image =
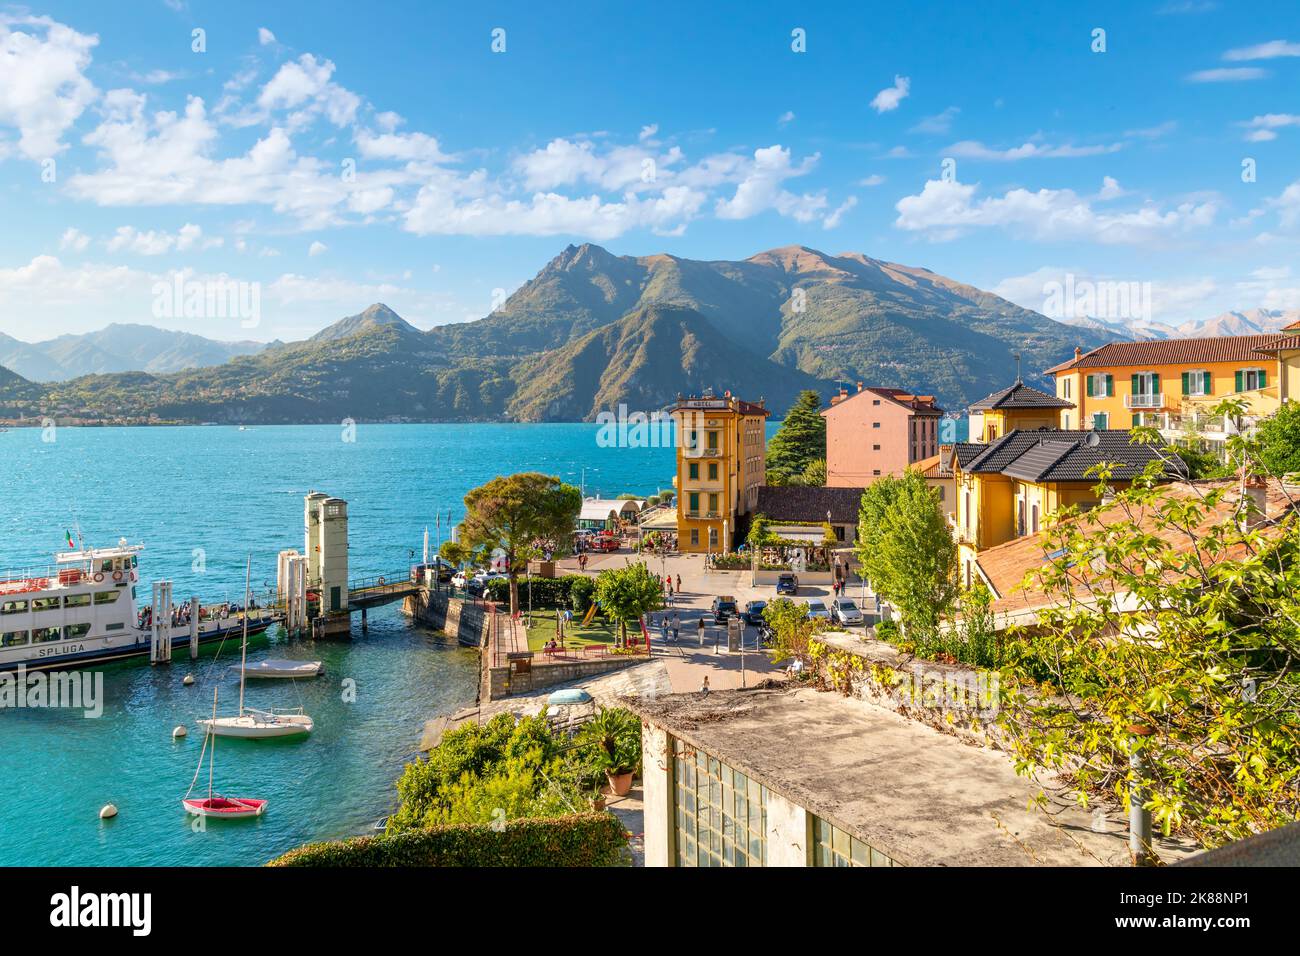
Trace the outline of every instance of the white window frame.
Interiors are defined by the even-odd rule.
[[[1259,381],[1259,376],[1263,373],[1266,377],[1266,370],[1261,367],[1254,367],[1242,370],[1242,375],[1243,391],[1248,391],[1257,390],[1262,387]],[[1256,376],[1254,385],[1252,385],[1249,378],[1252,374]]]
[[[1187,371],[1189,388],[1188,395],[1194,397],[1204,397],[1212,393],[1207,387],[1207,383],[1210,378],[1210,371],[1202,369],[1193,369]],[[1194,380],[1193,376],[1199,377]]]

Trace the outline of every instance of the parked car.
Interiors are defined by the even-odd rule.
[[[461,570],[452,575],[451,580],[452,587],[462,590],[466,588],[473,573],[465,570]]]
[[[606,552],[613,552],[618,550],[621,544],[621,540],[618,536],[610,534],[600,534],[589,539],[589,546],[593,551]]]
[[[482,572],[472,577],[465,588],[473,595],[478,596],[484,595],[491,581],[498,579],[506,579],[506,575],[499,572]]]
[[[763,611],[767,605],[765,601],[755,600],[747,603],[741,615],[746,624],[758,627],[764,624],[765,620],[763,616]]]
[[[805,616],[810,619],[830,619],[830,613],[823,601],[819,599],[811,599],[807,602]]]
[[[792,573],[784,572],[778,576],[776,587],[776,591],[777,595],[788,594],[792,595],[797,594],[799,585],[797,576]]]
[[[846,598],[838,598],[832,601],[831,610],[831,617],[841,625],[860,625],[865,621],[862,613],[853,600]]]
[[[712,606],[712,614],[716,623],[723,624],[738,613],[736,601],[732,596],[718,596],[713,599]]]

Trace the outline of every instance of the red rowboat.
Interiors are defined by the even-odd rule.
[[[214,796],[200,799],[183,799],[183,805],[188,812],[199,816],[230,819],[260,816],[264,811],[268,801],[263,799],[241,798],[229,798]]]

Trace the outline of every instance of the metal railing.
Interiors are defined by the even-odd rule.
[[[1124,397],[1125,407],[1131,409],[1156,409],[1164,407],[1164,393],[1156,393],[1152,394],[1129,394]]]

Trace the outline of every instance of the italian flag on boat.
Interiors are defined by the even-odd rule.
[[[76,550],[76,545],[74,541],[73,535],[71,531],[65,531],[68,549]]]

